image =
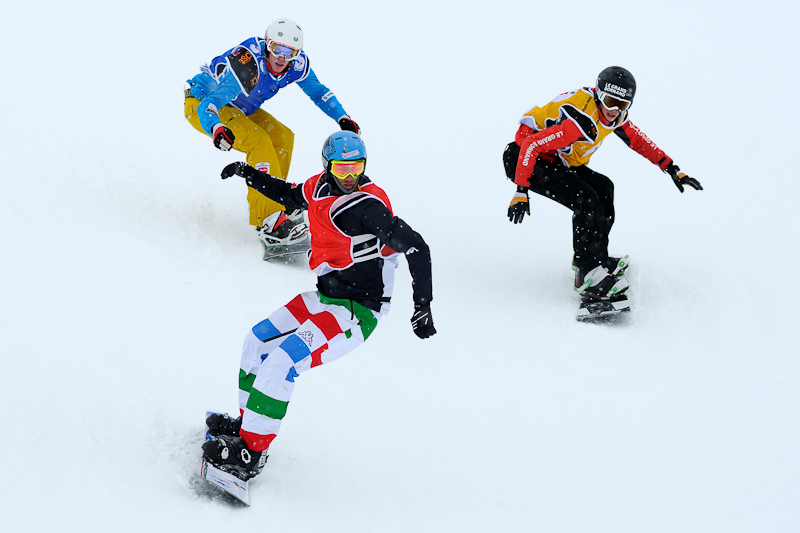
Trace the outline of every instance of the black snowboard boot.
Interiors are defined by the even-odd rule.
[[[613,257],[609,256],[605,266],[610,275],[619,277],[624,275],[626,271],[630,264],[630,259],[628,255],[625,255],[621,257]]]
[[[207,417],[206,422],[209,434],[213,436],[223,435],[238,436],[242,421],[241,417],[233,419],[227,414],[213,413]]]
[[[268,457],[267,450],[257,452],[250,450],[242,438],[237,436],[221,435],[213,439],[205,442],[202,446],[204,458],[220,470],[230,473],[242,480],[246,481],[258,475],[263,469]]]
[[[619,277],[624,275],[627,269],[630,265],[630,259],[628,255],[625,255],[621,257],[615,257],[609,256],[606,262],[603,264],[610,275]],[[573,254],[572,267],[572,271],[577,271],[578,268],[575,262],[575,258]]]
[[[607,300],[619,297],[629,288],[628,280],[624,277],[610,275],[607,269],[602,266],[598,266],[588,272],[584,272],[579,267],[575,271],[575,281],[574,285],[575,291],[585,298],[597,300]]]

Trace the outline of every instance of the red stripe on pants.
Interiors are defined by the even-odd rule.
[[[328,341],[342,332],[338,322],[330,312],[325,311],[325,312],[317,314],[311,316],[310,319],[322,332]]]
[[[301,295],[299,295],[296,297],[285,306],[286,308],[300,324],[306,321],[311,315]]]
[[[255,452],[260,452],[267,449],[276,436],[275,434],[261,435],[240,429],[239,435],[246,443],[249,449]]]
[[[311,353],[311,363],[310,368],[313,368],[322,364],[321,355],[329,348],[327,343]]]

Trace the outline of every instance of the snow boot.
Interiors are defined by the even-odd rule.
[[[250,449],[240,436],[220,435],[202,445],[204,459],[208,461],[217,468],[233,475],[244,481],[250,480],[262,471],[268,458],[267,450],[256,452]]]
[[[629,282],[625,277],[615,276],[611,275],[605,267],[600,265],[585,274],[580,268],[576,268],[575,273],[575,291],[585,298],[600,300],[608,300],[621,296],[629,287]]]
[[[611,276],[623,276],[630,264],[630,259],[628,255],[625,255],[621,257],[613,257],[609,256],[605,266]]]
[[[290,213],[289,212],[285,213],[286,215],[293,224],[305,223],[304,210],[300,209],[296,209],[296,210]]]
[[[304,243],[309,241],[309,230],[308,226],[303,219],[301,210],[299,218],[293,212],[294,221],[282,211],[273,214],[264,219],[264,226],[256,228],[259,236],[267,249],[277,246],[285,246],[295,244]]]
[[[615,257],[609,256],[605,264],[604,264],[610,275],[619,277],[624,275],[627,269],[630,265],[630,259],[628,254],[621,257]],[[572,271],[577,271],[578,267],[575,263],[575,258],[573,254],[572,267]]]
[[[241,417],[234,419],[227,414],[212,413],[207,417],[206,422],[208,429],[208,433],[212,436],[225,435],[238,436],[242,421]]]

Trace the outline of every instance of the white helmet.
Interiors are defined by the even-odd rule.
[[[297,23],[289,19],[278,19],[270,24],[267,29],[265,36],[268,43],[273,42],[299,50],[303,49],[303,31]]]

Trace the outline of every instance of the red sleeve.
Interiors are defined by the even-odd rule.
[[[662,169],[663,171],[673,160],[641,131],[638,127],[627,121],[621,127],[616,129],[615,133],[631,148]]]
[[[521,149],[515,173],[515,183],[522,186],[529,187],[537,157],[542,153],[554,151],[570,145],[582,137],[580,130],[571,120],[567,120],[538,132],[523,124],[519,128],[515,138]]]

